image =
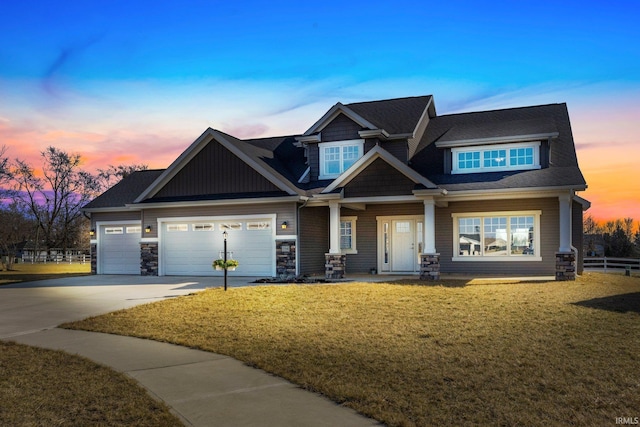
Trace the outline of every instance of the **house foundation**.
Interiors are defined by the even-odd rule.
[[[420,265],[420,280],[429,280],[434,281],[440,279],[440,253],[433,253],[431,254],[421,254],[420,257],[421,260]]]
[[[572,281],[576,279],[576,256],[574,252],[556,252],[556,272],[555,276],[557,281]]]
[[[140,274],[143,276],[158,276],[158,242],[145,242],[141,244],[141,257]]]
[[[326,279],[340,279],[344,278],[346,270],[346,255],[340,254],[333,254],[329,253],[325,255],[325,275]]]

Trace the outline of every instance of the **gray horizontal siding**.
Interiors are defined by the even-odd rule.
[[[547,198],[543,199],[528,199],[493,201],[461,202],[451,202],[447,208],[436,208],[436,249],[440,253],[441,273],[448,273],[514,275],[555,275],[555,254],[559,247],[559,203],[557,198]],[[542,214],[540,218],[540,246],[542,261],[538,262],[470,262],[452,261],[454,236],[452,213],[511,211],[522,211],[524,210],[541,210]]]
[[[583,227],[583,214],[582,205],[576,202],[573,202],[572,207],[572,244],[577,250],[577,273],[582,275],[584,266]]]
[[[282,203],[241,205],[211,206],[201,206],[178,208],[154,208],[144,210],[143,221],[143,227],[152,226],[152,232],[145,235],[145,237],[157,237],[157,218],[199,217],[251,215],[263,215],[276,214],[276,234],[279,236],[295,236],[297,228],[296,202],[280,202]],[[281,229],[281,225],[284,220],[288,225],[286,230]]]
[[[377,268],[377,221],[376,217],[381,216],[414,215],[424,215],[424,205],[421,203],[408,203],[406,204],[390,204],[368,205],[366,210],[362,211],[352,210],[344,208],[341,209],[341,216],[357,216],[356,229],[356,240],[357,254],[347,254],[346,268],[347,274],[353,274],[368,273],[371,268]]]
[[[314,207],[312,208],[301,208],[299,214],[300,232],[300,236],[298,244],[299,252],[300,274],[324,274],[325,268],[325,255],[329,249],[329,211],[328,207]]]
[[[101,221],[128,221],[137,222],[141,220],[141,215],[139,211],[124,211],[120,212],[95,212],[91,214],[91,228],[96,228],[96,222]]]
[[[360,138],[358,132],[363,128],[343,114],[340,114],[321,130],[321,134],[322,142],[340,141],[345,140],[358,139]]]

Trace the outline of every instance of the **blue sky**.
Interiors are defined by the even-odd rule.
[[[593,212],[605,217],[634,216],[640,220],[640,183],[619,188],[621,174],[635,172],[633,157],[640,155],[640,46],[640,5],[629,0],[606,3],[553,1],[483,2],[460,1],[328,2],[255,1],[251,2],[186,1],[176,2],[125,1],[16,1],[3,4],[0,19],[0,144],[8,145],[12,157],[33,158],[48,145],[83,154],[89,168],[105,167],[110,163],[147,163],[151,167],[165,167],[209,126],[243,137],[302,133],[338,100],[344,103],[433,93],[438,114],[559,102],[568,103],[581,166],[591,187],[584,196],[594,201]]]

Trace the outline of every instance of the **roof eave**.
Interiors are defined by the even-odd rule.
[[[490,143],[509,143],[545,140],[557,138],[560,134],[557,132],[551,132],[549,133],[544,133],[498,137],[477,138],[449,141],[438,141],[434,144],[439,148],[448,148],[468,146],[484,145]]]

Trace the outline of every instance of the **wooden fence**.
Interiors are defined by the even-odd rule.
[[[591,270],[604,270],[604,272],[611,271],[640,270],[640,259],[634,258],[621,258],[599,257],[584,257],[584,268]]]

